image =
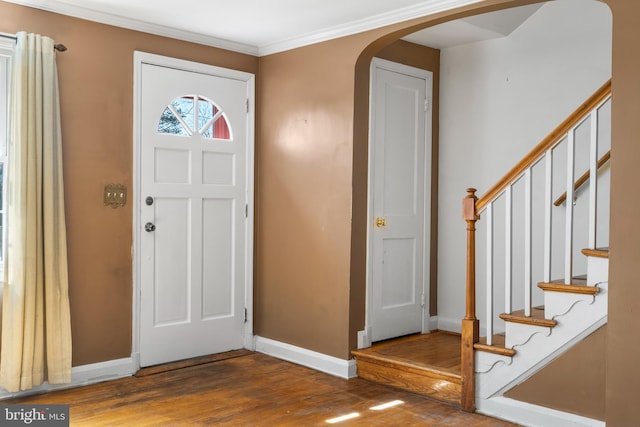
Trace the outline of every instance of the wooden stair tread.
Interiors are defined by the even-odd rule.
[[[544,291],[578,294],[594,295],[599,292],[599,288],[593,286],[589,286],[581,284],[572,283],[570,284],[562,283],[563,281],[555,281],[550,283],[542,282],[538,284],[538,287]]]
[[[603,258],[609,258],[609,249],[608,247],[605,247],[601,248],[591,249],[585,248],[587,249],[582,249],[582,253],[586,256],[589,256]]]
[[[544,315],[544,308],[532,308],[530,317],[524,315],[524,310],[519,310],[508,314],[506,313],[500,314],[500,318],[506,321],[516,323],[547,327],[555,327],[557,323],[554,319],[546,319]]]
[[[572,277],[571,282],[570,284],[575,285],[586,285],[587,281],[587,275],[585,274],[586,275],[581,275]],[[558,280],[553,280],[550,282],[541,282],[543,283],[564,284],[566,284],[564,280],[565,279],[556,279]]]
[[[506,340],[505,336],[501,334],[497,334],[492,336],[492,344],[487,346],[486,341],[486,337],[481,337],[479,342],[474,344],[474,349],[491,353],[505,356],[512,357],[516,354],[516,351],[512,349],[506,348],[505,344]]]

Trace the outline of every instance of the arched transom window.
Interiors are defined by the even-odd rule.
[[[205,138],[211,139],[232,140],[232,134],[231,129],[224,113],[215,103],[199,95],[185,95],[174,100],[166,107],[161,116],[157,129],[158,133],[169,134],[184,136],[192,136],[198,134]]]

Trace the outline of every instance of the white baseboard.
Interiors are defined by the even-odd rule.
[[[462,325],[461,319],[445,318],[438,316],[437,321],[437,329],[440,330],[457,333],[461,333],[461,323]]]
[[[447,318],[443,318],[438,316],[436,319],[437,323],[434,329],[456,333],[461,333],[462,318],[458,319]],[[486,336],[486,330],[481,324],[480,329],[480,336]],[[493,333],[500,333],[504,332],[504,330],[495,329]]]
[[[486,415],[496,418],[516,423],[520,425],[534,427],[547,427],[551,426],[574,427],[605,427],[605,422],[572,414],[499,396],[488,399],[476,399],[477,412]]]
[[[137,370],[133,357],[131,357],[75,367],[72,368],[72,379],[70,384],[50,384],[46,382],[39,386],[23,391],[11,393],[0,388],[0,400],[2,400],[47,392],[102,382],[130,376],[134,374]]]
[[[362,349],[371,347],[372,343],[371,338],[371,327],[369,326],[370,327],[365,327],[365,329],[357,332],[357,343],[358,341],[357,347],[358,349]]]
[[[433,331],[438,329],[438,324],[439,320],[438,316],[430,316],[428,320],[428,331]]]
[[[255,336],[255,351],[284,360],[304,366],[342,378],[353,378],[357,376],[355,360],[345,360],[281,342],[258,336]]]

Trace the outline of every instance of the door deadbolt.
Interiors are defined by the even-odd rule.
[[[376,220],[376,226],[380,228],[385,227],[386,225],[386,219],[383,217],[378,217]]]
[[[152,222],[147,222],[145,225],[145,231],[150,232],[151,232],[155,231],[156,227],[155,224],[151,223]]]
[[[149,196],[147,197],[146,197],[145,201],[146,205],[150,206],[152,205],[154,201],[153,197]]]

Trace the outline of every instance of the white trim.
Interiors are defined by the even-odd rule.
[[[23,391],[11,393],[3,389],[0,389],[0,400],[26,396],[36,394],[98,383],[122,378],[132,376],[137,370],[136,364],[133,357],[130,357],[74,367],[72,369],[72,376],[71,383],[67,384],[59,384],[53,385],[46,382],[39,386]]]
[[[90,21],[171,38],[219,48],[241,53],[249,54],[254,56],[258,54],[258,48],[250,45],[170,27],[112,14],[62,2],[57,0],[6,0],[8,2],[30,7]]]
[[[350,35],[457,8],[480,2],[482,0],[430,0],[411,6],[353,21],[321,30],[304,34],[263,45],[256,46],[183,30],[98,11],[56,0],[4,0],[9,2],[91,21],[191,42],[257,56],[264,56]]]
[[[369,314],[372,309],[372,296],[373,276],[372,258],[373,244],[372,239],[373,223],[373,190],[372,186],[374,171],[374,163],[372,146],[375,138],[374,131],[373,118],[375,99],[375,92],[377,77],[376,70],[381,69],[418,78],[425,80],[426,89],[425,94],[428,105],[424,112],[425,116],[425,138],[424,191],[425,195],[424,202],[423,244],[423,257],[425,261],[423,265],[423,282],[422,333],[427,333],[436,328],[432,328],[433,322],[429,312],[430,303],[430,251],[431,223],[431,176],[433,143],[432,132],[432,124],[433,72],[419,68],[374,57],[371,62],[370,69],[369,104],[368,177],[367,183],[368,203],[367,209],[366,268],[365,329],[368,342],[371,342],[371,319]],[[424,256],[428,252],[429,257]]]
[[[432,325],[434,321],[436,322],[432,330],[438,330],[450,332],[460,334],[461,332],[462,319],[454,318],[445,318],[438,316],[430,318],[430,325]],[[486,336],[486,327],[481,324],[479,332],[481,336]],[[494,334],[499,333],[504,333],[504,328],[494,327]]]
[[[437,322],[437,329],[445,331],[457,333],[461,333],[461,319],[451,318],[445,318],[438,315]]]
[[[245,224],[246,247],[245,254],[245,307],[247,311],[247,319],[244,332],[244,347],[250,350],[254,350],[253,327],[253,256],[254,236],[253,232],[254,216],[254,195],[255,123],[255,75],[250,73],[148,53],[138,51],[134,51],[133,126],[133,189],[132,193],[133,223],[133,244],[132,269],[133,273],[132,322],[132,353],[138,356],[134,358],[136,368],[140,367],[139,361],[140,341],[140,293],[141,289],[140,276],[139,243],[141,228],[139,199],[140,181],[139,171],[140,165],[139,151],[140,147],[140,118],[141,76],[142,64],[150,64],[233,79],[246,82],[247,88],[247,98],[249,105],[247,120],[246,201],[248,206]]]
[[[314,369],[328,374],[347,379],[357,377],[355,360],[345,360],[285,343],[262,337],[256,335],[255,340],[255,351],[261,353],[280,359],[284,360]]]
[[[357,348],[360,349],[368,348],[372,346],[371,335],[371,329],[372,328],[368,327],[363,330],[357,332]]]
[[[429,331],[433,331],[439,329],[438,327],[439,323],[439,319],[438,316],[430,316],[428,320],[428,329]]]
[[[410,6],[392,11],[349,22],[345,24],[331,27],[322,30],[301,35],[269,44],[259,46],[259,56],[264,56],[334,39],[360,33],[367,31],[421,17],[477,3],[482,0],[429,0],[416,5]]]
[[[577,415],[519,401],[503,397],[495,397],[488,399],[477,399],[476,404],[478,413],[527,426],[535,426],[546,427],[550,426],[577,427],[605,427],[605,422]]]

